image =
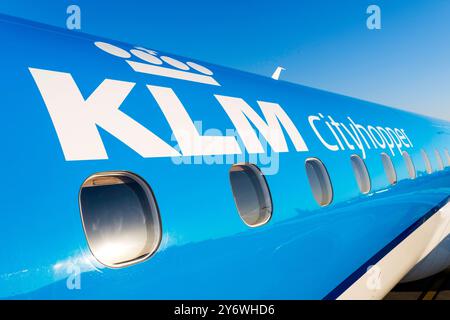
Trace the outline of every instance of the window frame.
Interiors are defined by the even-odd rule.
[[[437,161],[438,167],[438,171],[443,171],[445,168],[445,166],[441,155],[438,149],[436,147],[434,150],[435,157]]]
[[[421,149],[421,153],[423,161],[424,161],[426,173],[428,174],[432,174],[433,172],[433,168],[429,157],[425,149]]]
[[[403,151],[402,154],[402,156],[405,162],[407,168],[408,174],[410,179],[413,180],[417,178],[417,171],[415,167],[415,165],[410,155],[407,151]],[[413,172],[414,173],[412,177],[411,172],[411,168]]]
[[[450,167],[450,154],[447,148],[444,148],[444,153],[446,157],[446,163],[447,163],[445,167]]]
[[[391,158],[386,152],[383,152],[379,155],[381,155],[383,168],[384,168],[385,175],[390,185],[394,186],[395,185],[398,183],[398,177],[397,172],[395,168],[394,164]],[[386,168],[385,164],[386,163],[382,160],[385,159],[389,162],[390,167],[392,168],[392,172],[394,176],[394,181],[391,181],[389,174]]]
[[[119,170],[115,171],[107,171],[94,173],[84,180],[79,189],[78,198],[78,202],[83,231],[90,252],[97,261],[104,266],[111,269],[119,269],[138,264],[151,258],[159,250],[161,243],[163,234],[162,225],[162,221],[158,204],[153,191],[149,184],[140,176],[130,171],[122,171]],[[92,249],[88,233],[86,229],[82,203],[81,201],[82,191],[88,181],[98,178],[111,177],[123,176],[136,182],[141,187],[145,194],[147,200],[150,200],[148,204],[153,214],[153,218],[155,218],[157,227],[157,238],[152,249],[146,254],[131,260],[118,264],[111,265],[99,259]]]
[[[356,154],[352,154],[350,157],[350,160],[354,175],[359,189],[362,194],[369,194],[372,189],[372,183],[369,171],[365,162],[360,156]],[[365,175],[367,179],[368,185],[368,189],[367,191],[363,191],[359,183],[358,184],[358,179],[356,175],[356,171],[354,166],[353,165],[353,159],[358,159],[357,161],[361,164],[364,169]]]
[[[305,160],[305,165],[304,163],[307,178],[308,180],[308,184],[312,193],[314,199],[317,204],[321,207],[326,207],[333,203],[334,197],[334,191],[333,184],[331,180],[331,177],[327,168],[323,162],[318,158],[314,157],[310,157]],[[317,163],[323,168],[323,172],[326,173],[326,177],[329,184],[330,190],[329,202],[323,204],[318,201],[311,184],[310,176],[308,174],[308,170],[306,166],[307,166],[308,162],[315,162]]]
[[[255,228],[263,226],[267,224],[271,220],[273,216],[274,208],[272,196],[268,182],[265,176],[260,168],[256,164],[247,162],[240,163],[234,164],[230,167],[229,172],[229,180],[234,202],[240,218],[244,223],[247,226],[251,228]],[[258,183],[261,187],[261,182],[266,190],[262,190],[263,194],[266,193],[270,207],[270,212],[267,217],[257,223],[252,224],[245,220],[242,214],[236,198],[231,175],[232,171],[236,167],[245,167],[250,169],[258,178]]]

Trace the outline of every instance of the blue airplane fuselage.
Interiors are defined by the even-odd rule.
[[[3,229],[0,233],[0,298],[77,299],[309,299],[338,298],[374,265],[386,256],[447,204],[450,191],[450,172],[446,148],[450,148],[450,123],[343,96],[147,49],[147,55],[171,59],[146,61],[131,53],[135,46],[45,26],[8,17],[0,17],[2,112],[2,174],[0,210]],[[162,229],[161,243],[155,254],[147,260],[128,267],[111,269],[96,261],[89,249],[80,217],[79,194],[82,183],[94,173],[119,170],[129,171],[139,175],[151,186],[159,207]],[[229,171],[232,163],[252,162],[264,172],[272,197],[274,214],[267,224],[253,229],[242,222],[235,205],[229,179]],[[314,199],[305,170],[305,160],[316,157],[326,166],[333,187],[333,201],[323,208]],[[245,124],[233,108],[251,108],[260,119],[266,120],[276,112],[280,130],[271,138],[246,139]],[[365,161],[371,180],[370,193],[361,194],[349,159],[354,153]],[[390,155],[397,174],[397,184],[389,184],[380,156],[382,152]],[[188,130],[198,141],[207,136],[226,136],[230,138],[213,141],[204,148],[191,145],[182,130]],[[418,177],[410,180],[402,151],[411,155]],[[428,154],[434,172],[428,175],[421,152],[423,148]],[[434,150],[439,151],[446,168],[442,171]],[[250,121],[251,127],[257,134],[264,126]]]

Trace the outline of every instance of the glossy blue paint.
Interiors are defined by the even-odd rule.
[[[101,52],[93,44],[98,38],[48,27],[8,17],[0,17],[0,39],[4,47],[1,54],[2,120],[0,131],[4,150],[0,159],[2,174],[0,210],[2,223],[0,259],[0,298],[93,298],[208,299],[223,298],[274,299],[323,298],[392,241],[449,196],[450,169],[427,175],[419,150],[426,148],[435,170],[438,166],[432,150],[449,148],[450,125],[445,122],[330,93],[208,64],[221,86],[212,86],[134,73],[122,59]],[[296,152],[289,140],[290,153],[279,153],[279,173],[266,177],[272,194],[274,208],[273,217],[267,225],[252,229],[242,222],[235,208],[228,178],[229,164],[176,164],[169,158],[145,159],[103,130],[102,137],[109,156],[108,160],[66,162],[55,130],[39,91],[29,71],[29,67],[71,73],[84,96],[88,97],[105,78],[133,82],[137,85],[120,109],[172,145],[170,127],[145,85],[165,86],[173,89],[193,119],[203,121],[203,128],[232,129],[233,125],[213,95],[217,94],[242,98],[261,115],[256,101],[276,102],[285,109],[309,146],[309,152]],[[128,170],[141,176],[152,186],[160,209],[163,233],[161,247],[151,259],[133,266],[115,270],[102,267],[91,255],[82,228],[78,205],[78,192],[83,181],[93,173],[111,170]],[[337,121],[345,121],[348,115],[357,123],[404,128],[415,147],[408,150],[418,170],[418,179],[410,180],[402,157],[397,153],[392,159],[398,174],[398,184],[389,187],[381,162],[379,149],[368,150],[366,162],[372,181],[372,191],[367,195],[360,195],[351,167],[350,156],[357,151],[330,152],[320,143],[308,123],[308,116],[319,113],[332,116]],[[319,207],[312,196],[303,164],[310,157],[317,157],[327,166],[334,189],[334,198],[330,207]],[[68,290],[66,283],[75,266],[81,270],[81,290]],[[259,157],[255,163],[261,167],[267,166]],[[128,50],[133,47],[123,43],[115,43]]]

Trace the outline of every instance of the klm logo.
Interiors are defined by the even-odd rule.
[[[203,134],[199,132],[187,109],[172,88],[146,84],[146,89],[149,99],[153,99],[158,105],[167,122],[178,145],[174,147],[134,119],[119,109],[137,83],[105,78],[87,98],[83,96],[73,76],[69,73],[33,68],[29,68],[51,117],[66,160],[71,161],[109,159],[98,128],[105,130],[144,158],[165,157],[228,155],[242,155],[244,150],[250,155],[267,153],[267,149],[261,142],[262,137],[274,153],[289,152],[287,137],[297,152],[307,152],[308,148],[296,126],[282,106],[274,102],[260,101],[253,102],[253,107],[242,98],[215,94],[214,99],[216,105],[224,110],[234,127],[230,129],[237,133],[242,143],[238,143],[236,135]],[[403,149],[412,148],[413,144],[404,129],[396,127],[389,127],[372,124],[357,124],[350,116],[343,121],[318,113],[307,117],[310,128],[322,145],[332,152],[351,150],[358,150],[364,159],[369,149],[380,149],[389,150],[393,155],[402,153]],[[104,42],[95,42],[95,46],[115,58],[123,59],[134,71],[145,74],[198,83],[200,91],[206,85],[221,86],[214,78],[212,70],[193,62],[183,62],[167,56],[158,55],[155,51],[140,47],[134,48],[128,51]],[[145,108],[145,102],[139,107]]]
[[[220,84],[212,77],[213,73],[212,71],[205,67],[193,62],[183,62],[167,56],[158,56],[157,52],[141,47],[137,47],[128,51],[111,44],[103,42],[95,42],[95,44],[98,48],[111,55],[124,59],[134,71],[141,73],[189,81],[206,84],[220,86]]]

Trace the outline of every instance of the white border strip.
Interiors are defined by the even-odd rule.
[[[445,238],[450,234],[450,203],[448,203],[432,216],[424,223],[407,237],[385,256],[375,265],[368,268],[367,272],[336,299],[340,300],[350,300],[383,299],[386,294],[390,292],[395,285],[419,262],[424,258]]]

